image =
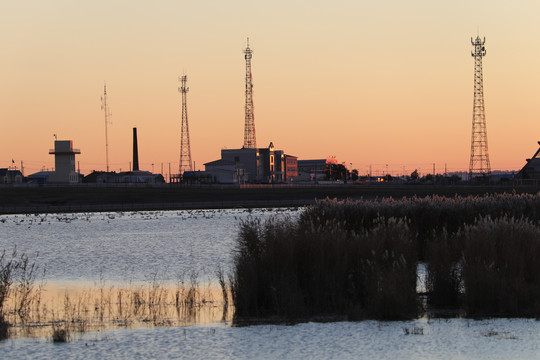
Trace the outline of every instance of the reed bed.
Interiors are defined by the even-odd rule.
[[[540,317],[540,229],[537,224],[525,219],[505,218],[494,219],[488,217],[479,219],[475,225],[466,227],[458,236],[463,244],[462,271],[465,291],[464,305],[469,316],[476,317],[481,316],[516,317]]]
[[[540,195],[520,194],[498,194],[479,197],[454,198],[434,197],[373,201],[341,201],[325,199],[307,208],[297,221],[286,219],[262,221],[252,219],[241,223],[236,246],[231,287],[235,309],[235,320],[239,323],[253,319],[286,320],[298,321],[329,318],[350,319],[402,319],[418,316],[417,295],[426,296],[428,309],[458,310],[450,313],[473,317],[497,316],[512,317],[540,317]],[[416,294],[416,273],[418,258],[426,263],[426,294]]]
[[[434,195],[423,198],[414,197],[401,199],[385,198],[374,201],[357,201],[347,200],[341,201],[329,199],[318,201],[313,206],[307,207],[305,212],[301,216],[301,222],[314,222],[322,225],[327,221],[339,221],[346,230],[357,232],[372,228],[381,217],[385,219],[394,218],[407,219],[409,229],[416,238],[419,256],[419,260],[424,260],[431,240],[439,237],[444,230],[450,235],[454,234],[465,226],[474,224],[479,217],[490,217],[494,219],[503,217],[514,218],[523,218],[535,222],[540,221],[540,194],[524,194],[506,193],[492,195],[463,197],[457,196],[451,198]]]
[[[340,222],[328,220],[324,225],[312,222],[295,223],[289,219],[271,219],[264,222],[254,219],[241,222],[234,262],[234,273],[231,283],[236,322],[267,319],[282,321],[293,321],[317,318],[322,319],[406,319],[416,316],[416,251],[405,222],[397,219],[377,222],[370,231],[356,232],[346,231]]]

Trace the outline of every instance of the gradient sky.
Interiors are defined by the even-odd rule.
[[[188,75],[188,113],[192,156],[197,168],[204,170],[203,163],[219,159],[221,148],[238,148],[243,145],[245,64],[243,53],[248,36],[254,53],[252,63],[254,86],[255,120],[258,147],[273,145],[303,160],[332,156],[365,174],[371,165],[374,172],[388,168],[392,172],[431,171],[434,162],[438,172],[468,170],[472,119],[474,63],[470,36],[486,36],[487,55],[484,59],[484,89],[491,169],[519,169],[537,149],[540,138],[540,3],[536,0],[437,1],[429,0],[347,1],[287,0],[267,1],[113,1],[31,0],[0,2],[0,130],[0,168],[24,161],[25,175],[54,166],[53,156],[48,154],[57,133],[59,139],[71,139],[82,152],[77,158],[82,173],[105,169],[105,122],[100,100],[106,80],[113,125],[109,125],[109,156],[111,170],[128,170],[131,159],[132,127],[138,127],[140,168],[160,172],[162,163],[177,172],[179,159],[181,112],[178,75]]]

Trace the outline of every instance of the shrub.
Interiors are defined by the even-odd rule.
[[[70,333],[67,327],[65,328],[63,328],[57,327],[53,329],[52,340],[55,343],[64,343],[69,341],[70,339]]]

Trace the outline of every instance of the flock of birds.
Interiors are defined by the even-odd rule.
[[[298,211],[298,208],[259,208],[255,209],[247,208],[240,208],[236,209],[216,209],[169,211],[139,211],[127,212],[87,213],[59,214],[30,214],[8,215],[0,215],[0,224],[13,223],[18,226],[25,225],[29,228],[33,225],[50,224],[54,222],[66,223],[70,223],[74,221],[83,221],[90,222],[94,220],[100,220],[109,222],[118,218],[137,218],[145,220],[154,220],[166,216],[176,215],[180,219],[184,221],[190,219],[211,219],[217,216],[230,215],[237,215],[245,213],[256,216],[268,213],[282,214],[294,212]]]

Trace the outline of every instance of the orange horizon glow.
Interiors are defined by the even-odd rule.
[[[489,152],[492,170],[519,170],[538,148],[540,125],[539,89],[540,29],[537,20],[540,4],[524,0],[509,4],[500,0],[440,2],[421,0],[375,3],[344,0],[333,3],[306,0],[280,1],[260,4],[239,0],[198,3],[125,1],[81,3],[67,0],[33,1],[2,4],[0,24],[4,48],[1,59],[0,116],[3,136],[0,145],[0,168],[24,163],[25,175],[54,167],[54,157],[48,154],[57,133],[59,140],[70,140],[82,153],[76,157],[82,173],[105,169],[105,123],[100,98],[106,81],[112,123],[108,128],[110,170],[128,170],[132,155],[132,128],[137,126],[140,169],[161,173],[178,172],[180,149],[181,97],[178,91],[178,75],[187,74],[189,90],[187,105],[192,158],[197,170],[204,170],[203,164],[220,158],[221,148],[242,148],[244,129],[245,40],[249,36],[253,52],[254,112],[258,148],[270,144],[302,160],[334,157],[362,174],[388,171],[392,174],[431,173],[435,163],[436,173],[468,171],[472,121],[474,64],[470,37],[486,37],[487,56],[483,59],[484,90]]]

